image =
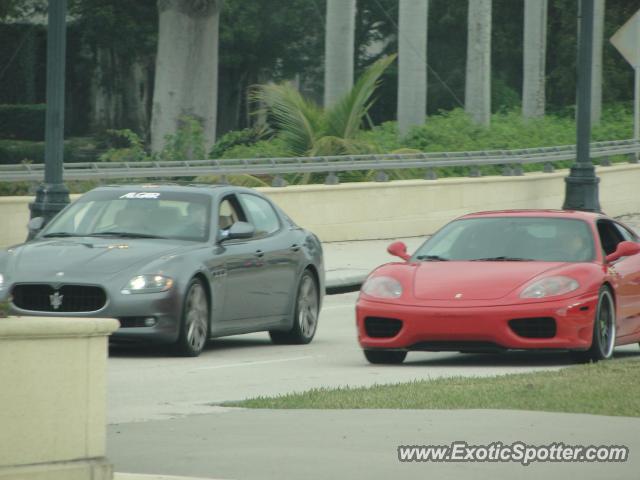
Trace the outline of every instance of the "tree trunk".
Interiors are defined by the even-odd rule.
[[[91,105],[90,120],[91,130],[96,131],[105,130],[111,128],[117,128],[116,121],[115,93],[118,89],[114,86],[116,73],[113,65],[111,52],[107,49],[98,47],[95,52],[95,66],[91,83]]]
[[[605,13],[605,0],[595,0],[594,9],[594,21],[592,73],[591,106],[591,120],[593,125],[600,123],[602,110],[602,84],[603,70],[602,66],[603,56],[604,27]]]
[[[523,68],[523,78],[522,111],[524,118],[542,117],[545,113],[545,75],[546,53],[547,9],[547,0],[525,0],[524,21],[524,36],[523,47],[524,51]]]
[[[149,116],[148,107],[150,90],[149,79],[149,67],[143,60],[135,60],[130,64],[127,74],[126,85],[123,86],[123,113],[125,117],[125,124],[131,126],[129,127],[144,137],[148,134]]]
[[[329,107],[333,105],[347,92],[353,87],[354,67],[355,20],[356,10],[356,0],[327,0],[325,42],[325,79],[324,106]]]
[[[151,124],[151,145],[154,152],[162,151],[166,136],[175,133],[179,125],[180,117],[186,115],[197,118],[203,127],[207,152],[215,142],[216,127],[218,68],[218,31],[221,0],[158,0],[159,18],[158,52],[156,60],[156,71]]]
[[[491,35],[492,5],[491,0],[469,0],[468,11],[468,29],[466,75],[465,80],[465,109],[475,122],[489,127],[491,110]]]
[[[397,110],[399,135],[405,135],[412,126],[424,124],[426,114],[427,90],[427,40],[428,18],[428,0],[399,0],[399,62],[398,85],[398,103]]]

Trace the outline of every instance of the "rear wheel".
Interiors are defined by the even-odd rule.
[[[278,344],[307,344],[311,342],[315,334],[317,328],[319,312],[319,301],[318,288],[314,275],[307,269],[303,274],[298,286],[293,326],[290,331],[269,331],[272,342]]]
[[[573,356],[580,361],[591,361],[595,362],[611,358],[615,347],[616,331],[616,323],[615,304],[613,297],[609,288],[604,286],[600,289],[596,314],[594,319],[592,343],[590,349],[584,352],[573,352]]]
[[[194,357],[199,356],[206,344],[209,333],[209,305],[206,293],[201,280],[197,279],[192,279],[190,283],[185,297],[180,329],[180,335],[176,346],[179,354],[183,356]]]
[[[364,355],[369,362],[373,364],[401,364],[405,359],[407,355],[407,351],[379,350],[364,350]]]

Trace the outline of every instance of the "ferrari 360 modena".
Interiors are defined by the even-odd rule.
[[[485,212],[466,215],[449,223],[410,255],[401,241],[390,245],[388,251],[403,260],[380,266],[372,272],[362,286],[356,309],[359,342],[368,361],[372,363],[402,363],[409,351],[497,352],[511,349],[538,350],[567,350],[580,359],[597,361],[611,357],[615,346],[640,342],[640,239],[632,229],[603,214],[573,211],[525,210]]]

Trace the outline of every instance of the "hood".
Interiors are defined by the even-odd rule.
[[[90,274],[107,275],[114,274],[137,265],[143,265],[164,255],[172,254],[184,248],[179,242],[172,241],[140,239],[115,239],[75,238],[73,239],[50,239],[33,241],[13,249],[13,258],[9,266],[13,272],[18,272],[21,278],[33,277],[35,280],[45,278],[49,275],[61,272],[68,274]]]
[[[414,297],[421,300],[494,300],[503,298],[513,291],[541,274],[554,270],[565,263],[535,262],[501,262],[463,261],[461,262],[421,262],[415,270],[413,286]]]

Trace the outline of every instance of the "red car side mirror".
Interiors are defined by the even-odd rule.
[[[606,262],[610,263],[622,257],[634,255],[640,253],[640,243],[629,241],[621,241],[614,252],[606,256]]]
[[[387,251],[390,255],[396,256],[404,260],[408,260],[411,256],[411,255],[407,253],[407,245],[403,242],[399,241],[393,243],[388,246]]]

